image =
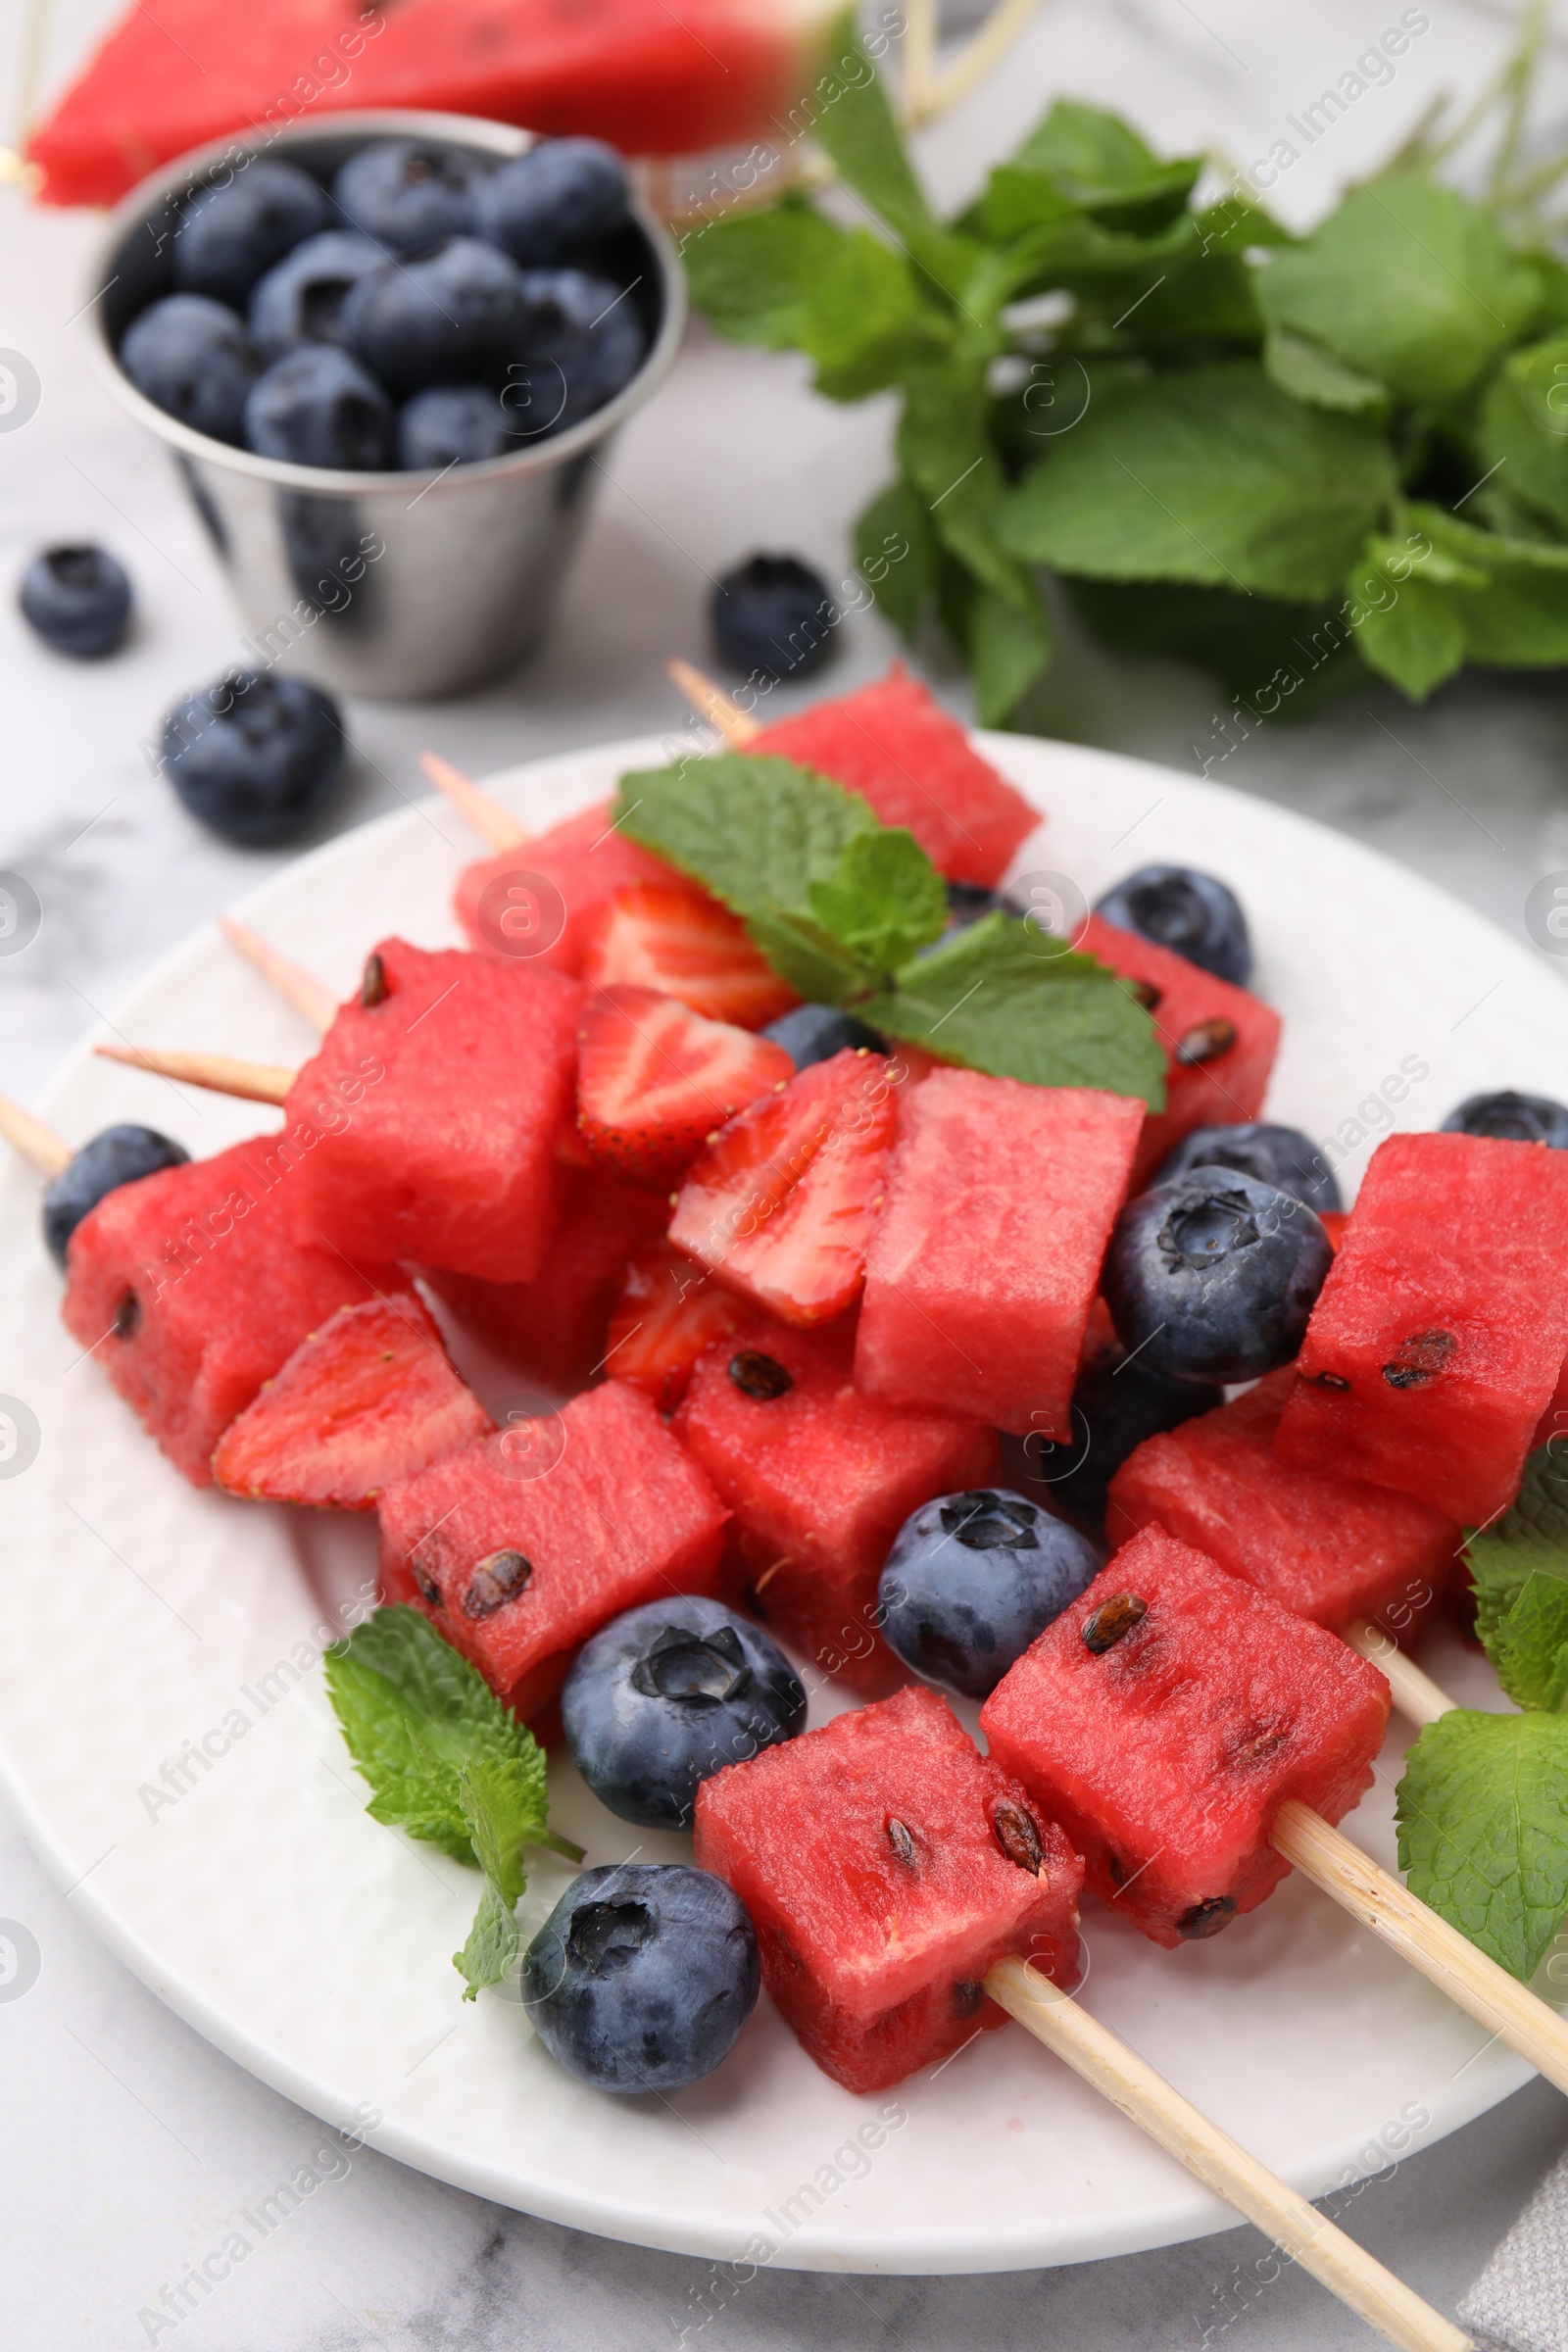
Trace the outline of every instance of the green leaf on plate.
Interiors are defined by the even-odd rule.
[[[1398,1858],[1412,1891],[1518,1979],[1528,1981],[1555,1936],[1568,1903],[1568,1717],[1558,1714],[1494,1715],[1455,1709],[1424,1728],[1408,1754],[1397,1795]]]
[[[465,1979],[464,2000],[474,2000],[479,1989],[501,1981],[515,1961],[521,1941],[513,1898],[510,1903],[491,1879],[486,1878],[471,1930],[463,1949],[453,1956],[453,1965]]]
[[[1568,1580],[1539,1570],[1532,1572],[1516,1601],[1490,1638],[1488,1645],[1504,1691],[1523,1709],[1561,1713],[1568,1711]]]
[[[1490,1650],[1494,1634],[1521,1596],[1532,1576],[1539,1574],[1568,1582],[1568,1465],[1554,1457],[1550,1443],[1530,1454],[1516,1499],[1500,1518],[1467,1538],[1465,1553],[1477,1595],[1477,1635]]]
[[[846,844],[833,876],[809,885],[810,911],[869,971],[890,974],[942,935],[948,916],[948,900],[942,878],[912,835],[901,827],[857,834]]]

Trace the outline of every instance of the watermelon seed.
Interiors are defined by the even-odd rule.
[[[1185,1939],[1204,1939],[1218,1933],[1236,1915],[1236,1901],[1228,1896],[1215,1896],[1199,1902],[1186,1911],[1176,1923],[1178,1935]]]
[[[141,1319],[140,1302],[134,1291],[127,1288],[117,1304],[112,1326],[115,1336],[122,1341],[128,1341],[138,1327]]]
[[[1154,984],[1146,980],[1127,980],[1124,984],[1132,996],[1149,1011],[1155,1011],[1162,999],[1162,991]]]
[[[977,1981],[957,1981],[953,1985],[953,2006],[955,2014],[959,2018],[970,2018],[979,2010],[983,1996],[983,1987]]]
[[[737,1635],[732,1627],[721,1627],[703,1637],[686,1628],[666,1625],[630,1673],[631,1686],[644,1695],[705,1705],[737,1697],[750,1687],[753,1677]]]
[[[383,960],[378,954],[372,953],[367,959],[361,984],[360,1003],[365,1008],[371,1008],[383,1002],[390,993]]]
[[[1395,1359],[1381,1367],[1386,1383],[1397,1391],[1424,1385],[1444,1369],[1456,1345],[1452,1335],[1441,1329],[1413,1334],[1402,1343]]]
[[[430,1571],[415,1556],[411,1555],[410,1564],[417,1589],[429,1606],[438,1607],[443,1605],[440,1589]]]
[[[1237,1031],[1234,1023],[1223,1017],[1215,1016],[1196,1024],[1181,1037],[1174,1050],[1173,1058],[1180,1066],[1196,1066],[1204,1064],[1228,1051],[1237,1041]]]
[[[479,1562],[463,1600],[464,1611],[470,1619],[489,1615],[519,1595],[524,1591],[533,1574],[532,1563],[516,1549],[505,1548],[492,1553]]]
[[[1102,1654],[1119,1642],[1146,1617],[1149,1605],[1142,1597],[1131,1593],[1120,1593],[1108,1597],[1082,1626],[1082,1638],[1087,1648],[1096,1655]]]
[[[1349,1381],[1342,1375],[1326,1371],[1310,1376],[1313,1384],[1336,1392],[1348,1392],[1350,1387]]]
[[[1013,1864],[1038,1876],[1044,1861],[1043,1847],[1035,1822],[1024,1810],[1008,1801],[998,1806],[993,1817],[993,1832],[1003,1853]]]
[[[738,1352],[730,1361],[728,1369],[731,1380],[745,1394],[758,1401],[772,1401],[782,1397],[794,1385],[793,1376],[773,1357],[760,1350],[748,1349]]]
[[[886,1834],[890,1844],[899,1861],[912,1871],[919,1868],[918,1854],[912,1835],[905,1823],[896,1816],[889,1816],[886,1825]]]

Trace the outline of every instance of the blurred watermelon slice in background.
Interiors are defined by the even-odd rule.
[[[350,0],[272,0],[237,13],[229,0],[161,0],[156,16],[132,4],[28,140],[26,159],[41,175],[37,193],[53,205],[112,204],[157,166],[226,133],[273,129],[346,109],[417,107],[500,120],[545,134],[596,134],[631,156],[682,156],[751,140],[788,141],[788,111],[825,66],[844,0],[680,0],[678,12],[656,0],[398,0],[383,9]]]

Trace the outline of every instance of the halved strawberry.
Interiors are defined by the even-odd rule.
[[[668,1239],[732,1288],[788,1323],[807,1326],[836,1316],[853,1302],[863,1281],[866,1243],[884,1190],[886,1158],[897,1123],[887,1056],[852,1049],[803,1070],[782,1091],[756,1103],[729,1123],[695,1162],[679,1194]]]
[[[677,1179],[710,1136],[737,1111],[793,1077],[795,1064],[785,1050],[739,1027],[703,1017],[670,995],[625,986],[590,991],[579,1038],[577,1129],[590,1153],[633,1181],[662,1190]]]
[[[701,1015],[750,1029],[761,1028],[800,1002],[761,956],[737,918],[696,885],[645,883],[616,890],[603,908],[587,945],[583,975],[591,987],[634,986],[654,989],[677,999]]]
[[[304,1341],[223,1436],[212,1459],[218,1484],[244,1497],[369,1511],[381,1489],[480,1439],[494,1428],[491,1418],[452,1367],[434,1322],[412,1292],[341,1308]]]
[[[642,1389],[664,1413],[672,1410],[684,1394],[695,1363],[708,1347],[734,1331],[749,1311],[738,1298],[721,1287],[707,1270],[658,1241],[637,1251],[627,1267],[620,1298],[610,1320],[605,1366],[610,1376]]]

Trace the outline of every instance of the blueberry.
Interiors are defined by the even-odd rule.
[[[255,384],[246,402],[244,418],[247,447],[266,457],[305,466],[363,470],[380,469],[392,464],[395,426],[392,406],[375,378],[349,353],[328,345],[306,344],[275,363]]]
[[[525,267],[539,267],[587,261],[627,222],[629,191],[624,168],[616,151],[590,137],[541,141],[525,154],[503,165],[480,185],[475,202],[479,232]]]
[[[1316,1213],[1341,1210],[1342,1199],[1337,1180],[1318,1146],[1299,1130],[1264,1122],[1200,1127],[1191,1131],[1164,1160],[1152,1181],[1158,1185],[1199,1166],[1229,1168],[1250,1176],[1297,1200]],[[1565,1137],[1568,1141],[1568,1112],[1564,1112]]]
[[[516,450],[509,415],[496,392],[478,384],[435,385],[416,395],[400,412],[397,421],[397,464],[406,469],[436,470],[459,465],[482,462]]]
[[[475,376],[515,354],[523,331],[525,313],[522,282],[514,265],[490,246],[459,235],[398,263],[388,262],[359,280],[346,296],[341,316],[342,340],[396,396]]]
[[[579,2081],[609,2092],[668,2092],[710,2074],[728,2053],[758,1998],[760,1979],[755,1929],[743,1902],[721,1879],[686,1864],[626,1864],[586,1870],[568,1888],[527,1949],[522,1962],[522,1996],[538,2037],[552,2056]]]
[[[477,160],[458,150],[412,139],[388,139],[366,146],[341,167],[333,182],[333,195],[344,218],[388,251],[407,253],[446,238],[472,234],[475,220],[475,189],[482,173]]]
[[[884,1053],[888,1050],[886,1040],[849,1012],[823,1004],[806,1003],[766,1026],[760,1033],[790,1054],[799,1069],[828,1059],[844,1050],[864,1048]]]
[[[24,574],[18,598],[23,613],[37,635],[57,651],[77,658],[95,658],[117,649],[126,633],[132,599],[130,579],[117,561],[94,545],[52,547],[33,559]]]
[[[611,281],[573,269],[525,270],[519,274],[527,316],[504,397],[516,421],[514,430],[528,436],[568,429],[612,400],[636,374],[646,351],[646,332],[641,318],[625,294]]]
[[[1224,1403],[1223,1388],[1191,1381],[1174,1381],[1152,1374],[1108,1332],[1102,1345],[1087,1349],[1072,1396],[1072,1436],[1054,1443],[1037,1435],[1002,1439],[1004,1468],[1027,1491],[1034,1491],[1044,1505],[1096,1535],[1102,1534],[1110,1480],[1139,1444]]]
[[[1505,1091],[1467,1098],[1443,1122],[1442,1132],[1468,1134],[1484,1138],[1546,1144],[1553,1149],[1568,1149],[1568,1108],[1546,1097]]]
[[[802,677],[820,666],[827,657],[836,608],[821,576],[794,556],[757,554],[718,580],[710,600],[710,622],[719,660],[737,672],[773,678]]]
[[[185,1163],[190,1156],[183,1148],[156,1131],[136,1124],[117,1124],[101,1132],[78,1150],[47,1189],[42,1203],[43,1236],[50,1253],[61,1270],[66,1270],[68,1241],[81,1220],[113,1190],[158,1171]]]
[[[175,287],[240,308],[257,280],[302,241],[325,229],[331,218],[331,205],[321,185],[311,174],[289,164],[264,159],[253,161],[225,186],[200,189],[184,207],[172,251],[172,274]]]
[[[205,296],[176,293],[153,304],[137,315],[118,349],[121,365],[135,387],[158,407],[200,433],[237,446],[243,439],[243,406],[260,369],[242,321],[232,310]]]
[[[349,290],[360,278],[385,262],[385,252],[370,239],[354,231],[330,230],[307,239],[267,273],[254,288],[249,299],[248,321],[252,342],[263,360],[272,362],[305,343],[340,342],[341,311]]]
[[[164,754],[172,783],[188,811],[223,839],[247,847],[275,847],[295,838],[332,796],[344,767],[345,741],[340,710],[331,697],[303,679],[236,670],[174,708],[163,721]]]
[[[977,1490],[937,1498],[923,1505],[906,1521],[891,1548],[878,1587],[885,1638],[899,1656],[919,1674],[971,1698],[983,1699],[1046,1627],[1093,1581],[1102,1563],[1086,1537],[1012,1491]]]
[[[1247,986],[1252,967],[1252,955],[1246,915],[1227,884],[1198,869],[1156,863],[1138,870],[1099,900],[1096,909],[1107,922],[1138,934],[1177,954],[1193,964],[1238,986]]]
[[[768,1636],[713,1599],[691,1596],[645,1604],[624,1613],[591,1640],[575,1659],[563,1690],[562,1710],[566,1739],[579,1771],[596,1795],[616,1815],[645,1827],[690,1828],[698,1784],[717,1771],[804,1729],[807,1695],[789,1661]]]
[[[1220,1383],[1248,1381],[1294,1359],[1334,1253],[1314,1211],[1248,1175],[1202,1166],[1150,1189],[1127,1203],[1116,1224],[1103,1269],[1102,1290],[1119,1340],[1150,1372],[1188,1382]]]
[[[1018,910],[1002,893],[982,885],[948,879],[945,886],[948,903],[948,934],[965,929],[995,910],[1015,915]]]

